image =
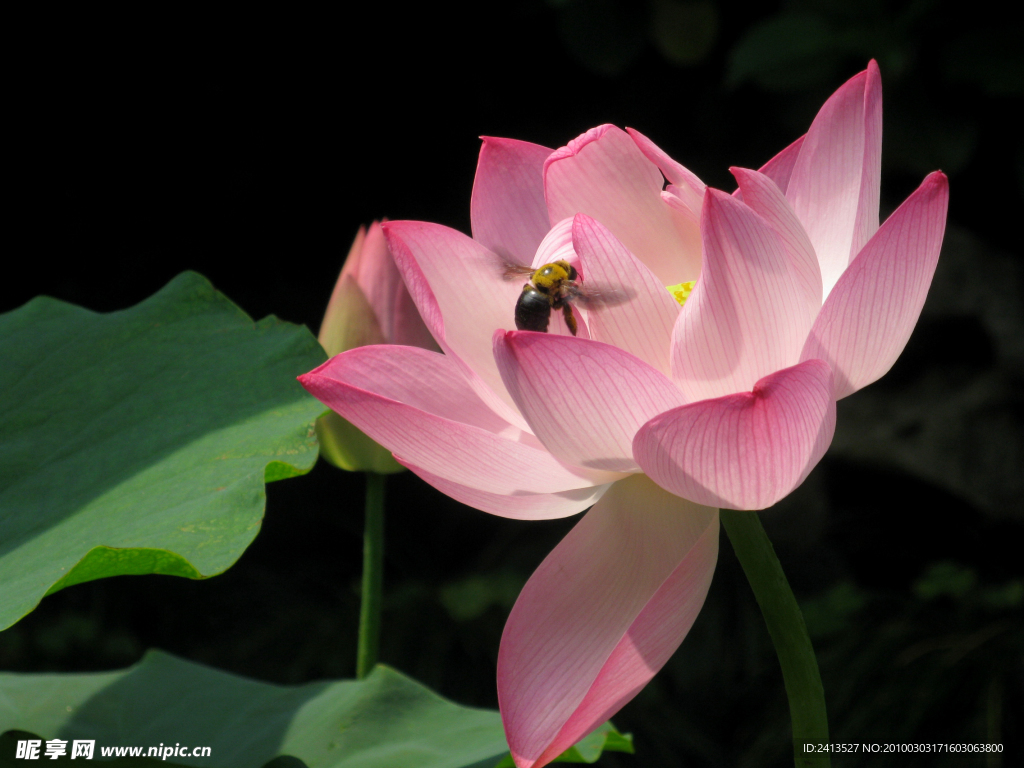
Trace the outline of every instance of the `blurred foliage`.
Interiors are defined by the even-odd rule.
[[[495,606],[506,611],[510,610],[525,582],[519,575],[507,573],[473,574],[461,580],[444,585],[440,588],[438,598],[451,617],[457,621],[468,621],[481,617],[490,607]]]
[[[676,0],[655,0],[651,17],[650,34],[655,47],[661,55],[674,64],[684,66],[698,63],[708,55],[715,44],[718,32],[719,14],[715,4],[706,0],[695,2],[680,2]]]

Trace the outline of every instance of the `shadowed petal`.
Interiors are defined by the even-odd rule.
[[[543,175],[544,162],[553,150],[532,143],[504,138],[482,137],[483,144],[480,152],[471,203],[471,225],[474,239],[492,251],[515,263],[526,264],[531,260],[538,245],[549,229],[549,220],[544,196]]]
[[[395,288],[397,295],[394,300],[389,343],[407,346],[416,346],[431,350],[438,350],[438,344],[425,324],[418,310],[414,301],[406,288],[403,281]]]
[[[686,402],[680,391],[666,376],[625,351],[604,343],[564,336],[530,332],[496,332],[494,339],[494,353],[506,386],[537,436],[553,455],[571,464],[612,471],[628,472],[638,470],[632,455],[632,441],[637,429],[655,415]]]
[[[835,398],[840,399],[878,379],[889,370],[905,346],[920,314],[936,267],[944,231],[948,201],[948,181],[940,171],[927,176],[919,188],[890,216],[841,277],[822,308],[804,348],[802,359],[817,358],[829,361],[835,372]]]
[[[615,713],[652,678],[683,640],[705,599],[718,553],[718,511],[701,507],[663,491],[641,475],[617,482],[546,558],[523,589],[505,627],[498,659],[498,698],[511,751],[518,768],[539,768]]]
[[[690,402],[737,392],[749,391],[761,377],[796,363],[814,317],[794,270],[784,243],[770,225],[741,201],[710,187],[705,196],[702,224],[704,244],[704,267],[700,278],[680,314],[674,330],[672,349],[672,376]]]
[[[668,206],[661,198],[663,181],[661,173],[625,132],[615,126],[605,125],[589,131],[553,153],[545,163],[545,191],[551,223],[579,213],[587,214],[601,222],[666,285],[695,279],[700,269],[700,253],[694,224]]]
[[[754,510],[766,508],[792,492],[806,477],[830,445],[835,425],[835,402],[832,396],[832,374],[827,364],[820,360],[809,360],[761,379],[751,391],[686,405],[655,417],[638,431],[633,444],[634,455],[641,468],[663,488],[697,502],[722,508]]]
[[[426,482],[446,495],[462,503],[488,513],[512,519],[531,520],[562,518],[576,514],[593,505],[611,486],[607,484],[574,489],[557,493],[532,493],[522,492],[512,495],[494,494],[454,482],[430,473],[397,455],[396,460]]]
[[[589,313],[591,338],[611,344],[629,352],[666,374],[670,372],[670,353],[673,328],[680,311],[679,305],[656,276],[621,244],[607,228],[585,214],[578,214],[573,221],[572,238],[579,260],[578,268],[582,274],[584,290],[589,285],[620,292],[626,300],[601,307]]]
[[[389,450],[429,472],[452,481],[497,494],[511,494],[519,492],[552,493],[610,482],[622,475],[566,466],[555,459],[535,437],[502,420],[478,397],[463,377],[461,367],[451,357],[413,347],[389,345],[358,348],[335,357],[298,379],[318,399]]]
[[[789,252],[791,265],[814,312],[821,308],[822,300],[822,286],[820,268],[813,248],[799,220],[780,189],[768,175],[753,171],[734,167],[730,169],[737,181],[742,194],[741,199],[756,213],[766,220],[782,238]]]

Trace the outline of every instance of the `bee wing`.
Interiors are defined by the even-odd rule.
[[[500,275],[504,281],[511,281],[519,278],[531,276],[535,270],[532,267],[515,263],[510,255],[504,251],[500,252],[490,251],[482,257],[481,266],[486,268],[489,273],[496,276]]]
[[[532,275],[535,270],[531,267],[520,265],[505,261],[500,264],[502,277],[506,281],[510,281],[520,277],[528,277]]]
[[[621,305],[634,298],[634,292],[624,287],[597,285],[589,285],[577,284],[570,296],[570,300],[582,308],[589,310],[596,310]]]

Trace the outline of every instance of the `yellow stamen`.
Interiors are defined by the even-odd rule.
[[[681,306],[685,304],[695,285],[696,281],[689,281],[678,284],[665,287]]]

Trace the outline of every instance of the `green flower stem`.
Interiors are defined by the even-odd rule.
[[[363,570],[357,654],[356,675],[358,679],[365,678],[377,663],[379,652],[383,574],[385,476],[378,473],[366,472],[366,489]]]
[[[793,737],[795,766],[820,768],[831,764],[828,755],[804,754],[804,744],[827,744],[829,737],[824,692],[815,656],[801,612],[770,541],[756,512],[724,510],[719,515],[759,605],[780,662],[789,703]]]

